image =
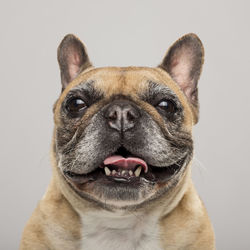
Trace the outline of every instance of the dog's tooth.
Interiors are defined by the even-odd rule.
[[[112,170],[112,175],[115,175],[117,173],[116,170]]]
[[[126,170],[122,170],[121,174],[124,175],[125,175],[127,171]]]
[[[129,175],[132,176],[133,176],[133,171],[131,170],[129,170]]]
[[[109,176],[111,173],[110,169],[107,167],[105,167],[104,170],[106,175]]]
[[[134,171],[136,177],[139,177],[140,174],[142,169],[142,166],[140,166],[136,169],[135,173]]]

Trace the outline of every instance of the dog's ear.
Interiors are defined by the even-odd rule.
[[[65,89],[68,84],[80,73],[87,68],[91,66],[84,44],[75,36],[71,34],[69,34],[64,37],[59,46],[57,52],[57,57],[60,68],[61,73],[61,77],[62,89]]]
[[[191,104],[192,109],[194,114],[194,123],[197,123],[198,119],[199,112],[198,93],[198,89],[197,84],[201,73],[202,67],[204,60],[204,49],[202,44],[199,38],[194,34],[187,34],[178,40],[171,46],[159,67],[163,69],[168,72],[175,82],[179,85],[181,89],[184,93]]]

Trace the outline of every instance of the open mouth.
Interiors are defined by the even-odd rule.
[[[150,183],[161,182],[166,182],[174,177],[180,170],[184,166],[186,161],[186,157],[169,166],[164,167],[160,167],[154,166],[148,164],[142,159],[133,155],[124,147],[120,147],[114,154],[106,158],[100,166],[96,169],[90,173],[86,174],[77,174],[73,172],[69,171],[64,171],[64,175],[70,180],[77,184],[84,184],[88,182],[99,180],[103,180],[104,182],[121,183],[129,183],[140,184],[141,181],[152,182]]]

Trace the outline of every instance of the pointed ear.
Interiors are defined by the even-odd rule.
[[[80,73],[87,68],[91,66],[85,47],[81,41],[75,36],[71,34],[69,34],[64,37],[59,46],[57,52],[57,57],[60,68],[61,73],[61,77],[62,89],[65,89],[68,84]]]
[[[198,119],[199,108],[198,97],[198,89],[197,84],[201,73],[202,67],[204,60],[204,49],[202,44],[200,40],[196,35],[191,33],[184,36],[178,40],[171,46],[159,67],[163,69],[168,72],[173,79],[180,87],[186,96],[192,107],[194,115],[194,123],[197,123]]]

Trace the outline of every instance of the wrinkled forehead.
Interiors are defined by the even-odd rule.
[[[186,101],[184,96],[178,85],[174,83],[170,76],[164,71],[159,68],[127,67],[110,67],[106,68],[102,68],[92,69],[86,71],[81,74],[74,80],[67,87],[62,95],[62,100],[66,96],[68,92],[78,88],[83,87],[86,83],[86,87],[91,87],[103,95],[104,99],[114,95],[118,95],[129,96],[131,97],[141,95],[148,92],[150,87],[154,86],[155,89],[167,91],[171,92],[176,95],[181,102],[185,103]]]
[[[192,112],[188,102],[184,94],[179,87],[165,71],[158,68],[127,67],[125,68],[109,67],[105,68],[89,69],[83,72],[68,85],[61,95],[56,104],[55,110],[55,114],[59,114],[60,107],[64,101],[74,95],[78,92],[82,93],[97,101],[103,99],[109,100],[109,97],[117,96],[121,95],[137,101],[143,105],[140,100],[145,104],[144,109],[154,109],[149,107],[143,100],[153,100],[151,99],[160,95],[164,100],[164,97],[169,97],[181,105],[185,115],[185,119],[184,123],[190,127],[192,124]]]

